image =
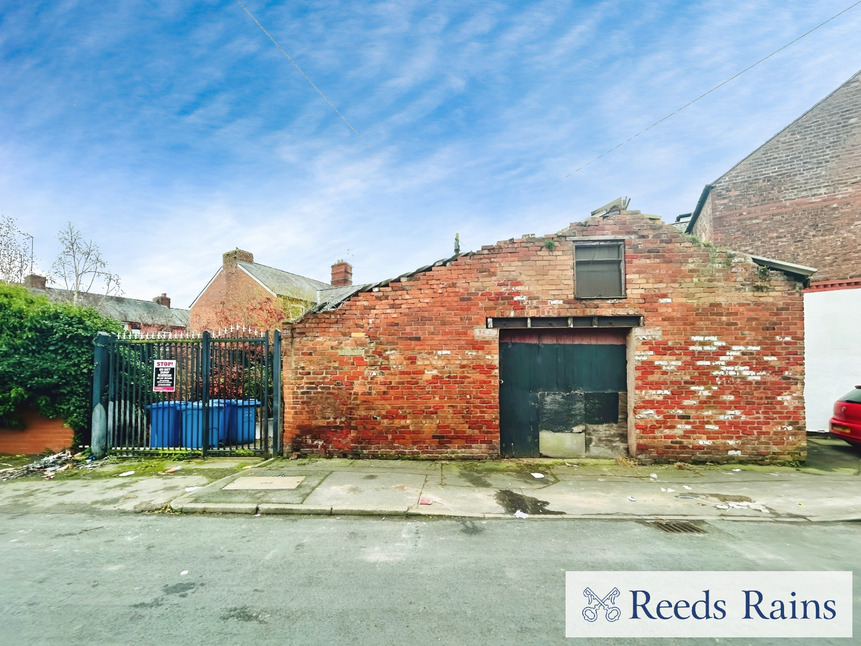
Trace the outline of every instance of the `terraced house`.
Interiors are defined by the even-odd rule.
[[[232,326],[249,326],[265,329],[276,329],[283,323],[295,320],[322,300],[335,297],[352,287],[352,267],[342,259],[332,266],[332,280],[331,284],[254,262],[253,253],[237,249],[223,254],[222,264],[191,305],[190,312],[190,328],[195,331],[213,331]]]

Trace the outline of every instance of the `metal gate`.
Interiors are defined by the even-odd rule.
[[[500,337],[500,451],[504,457],[611,457],[627,454],[627,407],[625,330],[558,331],[537,330],[501,330]]]
[[[281,418],[280,331],[254,333],[244,330],[213,335],[208,332],[194,337],[140,338],[136,336],[100,334],[96,339],[94,381],[93,452],[125,455],[158,452],[210,455],[253,454],[274,455],[280,450]]]

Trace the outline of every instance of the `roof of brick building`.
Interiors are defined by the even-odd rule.
[[[327,283],[282,270],[257,263],[240,261],[236,264],[263,286],[278,296],[303,296],[309,300],[316,300],[316,295],[319,290],[331,289],[332,286]]]
[[[103,315],[124,323],[134,323],[175,328],[187,328],[189,323],[189,311],[182,309],[174,309],[150,300],[144,300],[115,296],[109,296],[83,292],[78,295],[78,305],[93,308]],[[55,303],[73,303],[73,291],[47,287],[43,289],[29,288],[31,293],[45,295],[51,301]]]

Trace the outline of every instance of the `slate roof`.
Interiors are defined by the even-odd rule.
[[[78,305],[94,308],[104,316],[126,323],[139,323],[143,325],[152,325],[187,328],[189,324],[190,314],[188,310],[170,308],[152,301],[88,293],[79,293]],[[73,303],[73,292],[69,290],[51,288],[41,289],[29,288],[31,293],[45,295],[51,301],[57,303]]]
[[[311,302],[318,302],[318,295],[321,290],[333,289],[330,284],[282,270],[257,263],[242,261],[237,261],[237,266],[263,287],[275,295],[296,298]],[[224,269],[220,267],[193,301],[191,306],[192,308]]]
[[[308,300],[316,300],[317,291],[331,288],[330,284],[257,263],[252,263],[240,261],[236,264],[268,289],[277,295],[284,296],[302,297]]]

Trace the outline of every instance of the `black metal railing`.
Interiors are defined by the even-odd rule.
[[[125,334],[117,336],[101,334],[96,343],[96,374],[94,390],[101,395],[94,398],[93,451],[98,454],[101,444],[107,452],[115,455],[163,452],[210,454],[276,454],[281,448],[280,332],[271,333],[232,329],[215,335],[208,332],[192,337],[165,336],[148,338]],[[97,416],[97,402],[101,402],[103,411]],[[107,368],[99,371],[100,362]]]

